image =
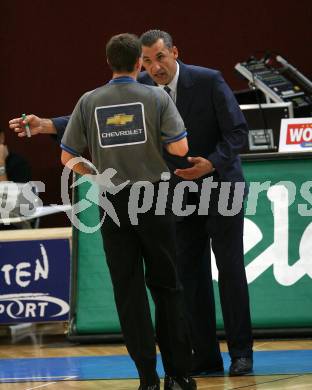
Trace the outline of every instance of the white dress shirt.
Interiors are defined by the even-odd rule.
[[[170,95],[174,102],[176,103],[177,93],[177,86],[179,74],[179,65],[176,61],[177,67],[176,73],[174,77],[170,83],[166,85],[163,85],[159,84],[158,86],[162,88],[166,87],[165,86],[169,87],[171,91],[170,90]]]

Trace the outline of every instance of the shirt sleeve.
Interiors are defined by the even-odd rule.
[[[161,89],[159,90],[161,101],[161,114],[160,123],[161,139],[164,144],[175,142],[187,136],[187,134],[183,120],[180,115],[173,101],[166,92]]]
[[[61,140],[61,148],[66,151],[76,156],[80,156],[85,150],[87,146],[86,127],[86,123],[84,119],[84,103],[85,95],[83,95],[78,102],[71,116],[67,125],[63,136]]]
[[[69,121],[70,117],[71,116],[63,116],[61,117],[51,118],[52,121],[54,126],[55,127],[57,132],[56,135],[53,135],[57,142],[60,143],[65,131],[65,129]]]

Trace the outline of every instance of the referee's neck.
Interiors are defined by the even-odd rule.
[[[129,77],[135,80],[136,80],[139,72],[138,69],[135,69],[131,72],[113,72],[112,79],[124,77]]]

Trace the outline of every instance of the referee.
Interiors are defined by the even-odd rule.
[[[156,369],[156,350],[154,332],[145,283],[150,291],[156,307],[156,333],[165,372],[164,390],[189,390],[196,389],[196,382],[188,376],[191,362],[191,347],[184,313],[182,293],[176,270],[175,228],[172,214],[169,210],[161,215],[155,215],[156,195],[149,210],[138,214],[136,225],[130,215],[132,213],[130,200],[136,192],[138,203],[143,210],[145,193],[134,183],[141,182],[148,183],[153,193],[157,194],[162,173],[169,171],[161,155],[163,144],[169,153],[183,157],[188,150],[184,124],[171,98],[162,89],[137,83],[136,78],[142,66],[140,42],[136,36],[129,34],[121,34],[112,37],[107,44],[106,49],[107,61],[113,72],[112,80],[107,84],[83,95],[77,103],[62,140],[62,162],[65,166],[74,158],[81,155],[88,149],[94,165],[100,174],[104,175],[107,168],[113,169],[115,174],[112,179],[113,189],[123,188],[117,192],[108,187],[105,194],[115,211],[118,219],[107,217],[100,206],[100,214],[105,217],[101,229],[103,242],[114,291],[114,295],[122,331],[129,354],[136,364],[140,379],[140,390],[160,390],[159,379]],[[80,174],[92,174],[89,168],[80,161],[71,169]]]

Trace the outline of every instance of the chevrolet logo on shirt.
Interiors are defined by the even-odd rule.
[[[106,125],[118,125],[116,126],[124,125],[133,121],[134,115],[118,114],[117,114],[112,117],[108,117],[106,121]]]
[[[99,143],[101,148],[120,146],[126,146],[144,143],[147,141],[147,136],[144,115],[144,107],[142,102],[135,102],[133,103],[123,104],[117,105],[96,107],[95,112],[95,117],[98,133]]]

